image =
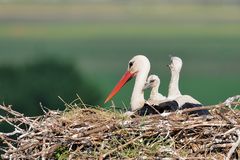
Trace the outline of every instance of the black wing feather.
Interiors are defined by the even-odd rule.
[[[169,102],[159,103],[161,104],[151,106],[145,103],[143,107],[139,110],[138,110],[137,114],[141,116],[148,115],[163,113],[165,111],[169,112],[173,112],[177,110],[178,108],[178,103],[175,101],[167,101]]]
[[[202,107],[204,105],[200,104],[186,103],[181,107],[181,110],[186,109],[198,107]],[[193,111],[188,114],[196,114],[200,116],[205,115],[209,115],[210,114],[208,110],[200,110],[196,111]]]

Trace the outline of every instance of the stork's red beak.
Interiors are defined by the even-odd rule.
[[[133,74],[128,71],[123,75],[123,77],[121,79],[111,92],[106,99],[104,103],[106,103],[120,90],[130,79],[134,77],[134,74]]]

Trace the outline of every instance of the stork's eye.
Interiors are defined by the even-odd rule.
[[[150,83],[152,83],[156,80],[150,80]]]
[[[129,62],[129,68],[131,68],[132,67],[134,62]]]

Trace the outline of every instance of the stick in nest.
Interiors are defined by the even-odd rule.
[[[232,146],[227,155],[227,156],[226,160],[230,160],[230,159],[232,155],[235,151],[236,149],[240,144],[240,130],[236,130],[237,136],[238,134],[238,139],[234,144],[233,146],[232,144]]]

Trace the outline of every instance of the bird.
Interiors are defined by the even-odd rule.
[[[166,110],[171,111],[175,111],[178,107],[178,106],[177,102],[173,100],[173,101],[163,103],[156,105],[151,105],[147,103],[144,97],[144,91],[143,89],[148,76],[148,74],[150,70],[150,62],[148,58],[146,56],[142,55],[136,55],[129,61],[128,65],[127,70],[120,80],[107,97],[104,103],[106,103],[113,98],[113,96],[117,94],[124,85],[133,78],[135,77],[135,82],[131,98],[131,102],[130,103],[131,107],[131,111],[136,113],[141,116],[145,115],[162,113]]]
[[[189,95],[182,95],[179,89],[179,82],[180,74],[183,63],[181,58],[177,57],[171,57],[171,63],[168,65],[170,69],[171,75],[171,77],[169,85],[168,94],[167,99],[171,100],[175,100],[178,104],[178,106],[180,110],[190,108],[198,107],[203,106],[200,102]],[[196,114],[200,116],[203,115],[207,115],[211,114],[207,111],[209,110],[200,110],[198,111],[193,111],[189,113],[192,114]]]
[[[165,101],[166,99],[167,101],[166,96],[164,96],[160,93],[159,92],[160,82],[161,84],[160,78],[156,75],[152,74],[154,75],[150,75],[147,80],[145,84],[143,89],[145,90],[146,89],[151,88],[151,91],[149,99],[147,100],[150,104],[154,104],[155,105]]]

